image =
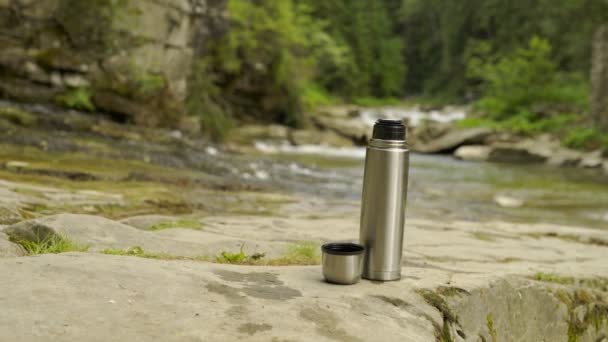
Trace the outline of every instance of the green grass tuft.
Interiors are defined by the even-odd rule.
[[[555,283],[562,284],[574,284],[575,280],[573,277],[561,276],[557,274],[552,273],[548,273],[538,272],[531,278],[538,281],[539,281]]]
[[[319,252],[320,248],[319,244],[314,242],[308,241],[298,242],[289,246],[288,247],[288,252],[284,256],[277,259],[267,261],[269,265],[315,265],[320,264],[320,254]]]
[[[69,252],[86,252],[90,247],[90,245],[82,245],[72,240],[64,235],[55,235],[55,234],[39,241],[17,240],[13,240],[22,246],[28,255],[36,255],[53,253],[53,254]]]
[[[168,229],[175,228],[184,228],[198,230],[202,230],[203,226],[199,221],[191,219],[181,219],[173,221],[167,221],[155,224],[148,227],[148,230],[153,231]]]
[[[92,93],[90,89],[85,87],[79,87],[71,90],[62,95],[57,98],[57,102],[61,105],[70,108],[74,109],[90,111],[94,111],[95,107],[92,101]]]
[[[491,314],[489,312],[486,317],[486,320],[489,333],[492,339],[492,342],[497,342],[497,334],[496,330],[494,326],[494,322]]]
[[[219,263],[224,264],[234,264],[258,266],[276,266],[299,265],[320,265],[319,244],[312,242],[298,242],[288,247],[288,251],[284,256],[274,259],[265,259],[265,253],[256,253],[249,255],[244,252],[244,243],[241,247],[239,251],[234,253],[226,251],[221,252],[218,256],[213,257],[207,256],[184,256],[172,255],[164,253],[147,253],[139,246],[134,246],[127,249],[115,249],[111,248],[100,251],[104,254],[124,256],[132,256],[151,259],[166,260],[187,260]]]
[[[243,248],[244,248],[244,244],[242,244],[238,253],[234,253],[223,251],[220,255],[216,257],[215,261],[218,263],[241,264],[244,263],[249,259],[248,255],[244,253]]]

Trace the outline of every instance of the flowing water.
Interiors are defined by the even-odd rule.
[[[606,177],[590,170],[570,169],[560,169],[543,165],[513,165],[459,161],[449,156],[415,154],[411,154],[408,201],[408,215],[479,221],[486,220],[502,220],[516,222],[544,222],[568,225],[577,225],[600,228],[608,228],[608,181]],[[276,158],[293,162],[282,166],[281,184],[292,191],[302,194],[359,200],[361,193],[365,149],[353,149],[351,158],[344,157],[345,150],[328,153],[328,148],[319,148],[319,154],[310,154],[312,147],[303,148],[305,152],[277,153]],[[498,204],[501,198],[506,198],[516,207],[504,207]]]
[[[608,177],[598,171],[560,168],[543,165],[519,165],[461,161],[446,155],[425,155],[413,153],[411,157],[408,200],[408,216],[477,221],[499,220],[524,223],[541,222],[608,229]],[[361,193],[365,148],[333,148],[321,146],[273,146],[260,143],[256,146],[267,155],[283,162],[279,163],[270,162],[265,166],[273,168],[272,176],[279,185],[289,190],[301,194],[359,201]]]

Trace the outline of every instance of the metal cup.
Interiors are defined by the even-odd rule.
[[[348,285],[357,283],[361,277],[363,262],[363,257],[365,249],[361,244],[336,242],[334,243],[327,243],[322,246],[322,263],[323,275],[327,282],[338,284]]]

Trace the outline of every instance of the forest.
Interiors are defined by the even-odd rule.
[[[203,125],[218,138],[238,120],[272,121],[294,126],[305,124],[306,112],[320,105],[351,103],[368,106],[398,104],[412,102],[433,105],[470,103],[477,114],[460,123],[464,126],[486,125],[526,134],[562,130],[566,127],[577,127],[564,134],[565,144],[574,147],[596,147],[608,143],[605,133],[589,119],[589,101],[592,38],[596,29],[608,21],[608,0],[462,0],[332,0],[228,0],[229,28],[223,36],[215,40],[197,63],[188,104],[191,111],[204,111]]]

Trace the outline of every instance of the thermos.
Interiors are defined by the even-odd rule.
[[[364,260],[362,277],[371,280],[387,281],[401,279],[401,264],[404,229],[404,219],[407,196],[409,161],[409,152],[406,142],[406,128],[400,120],[389,120],[379,119],[374,125],[372,137],[368,145],[366,153],[362,195],[360,230],[360,242],[365,248]]]

